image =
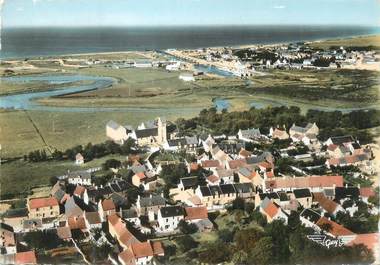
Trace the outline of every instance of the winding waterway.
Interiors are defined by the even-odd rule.
[[[200,111],[194,108],[185,108],[187,107],[173,109],[135,107],[94,107],[90,106],[86,107],[71,107],[49,106],[39,103],[37,99],[59,96],[93,90],[106,88],[117,82],[115,78],[108,77],[84,75],[50,74],[48,75],[38,75],[20,76],[0,77],[0,84],[2,82],[21,83],[44,82],[51,85],[52,89],[46,91],[21,93],[8,95],[0,96],[0,108],[5,109],[31,110],[44,111],[73,112],[116,111],[143,112],[170,112],[174,111],[179,112]],[[250,107],[263,108],[269,105],[274,106],[289,105],[279,100],[258,99],[250,103]],[[374,108],[378,108],[378,106],[368,106],[365,108],[342,108],[321,106],[310,104],[310,108],[327,111],[331,111],[338,110],[344,112],[348,112],[358,110]],[[228,99],[216,98],[212,101],[217,110],[228,109],[230,106]],[[57,84],[64,86],[60,88],[53,88]],[[76,82],[86,82],[82,84],[72,84]],[[297,105],[295,102],[293,105]]]

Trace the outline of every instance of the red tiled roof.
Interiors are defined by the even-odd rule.
[[[322,228],[324,224],[328,224],[332,227],[331,228],[328,232],[335,236],[356,235],[354,233],[341,225],[326,218],[327,217],[322,217],[317,221],[316,225],[317,225]]]
[[[102,202],[102,207],[103,211],[115,210],[115,208],[116,208],[114,203],[112,199],[104,199]]]
[[[286,131],[278,129],[277,127],[273,132],[272,135],[273,139],[274,138],[280,137],[286,134]]]
[[[164,250],[161,242],[159,241],[154,241],[156,242],[152,242],[152,247],[154,256],[155,255],[159,255],[164,254]]]
[[[208,217],[208,212],[206,207],[185,207],[185,212],[186,214],[185,219],[188,220],[205,219],[209,218]]]
[[[123,229],[122,235],[119,238],[119,242],[127,246],[128,246],[136,242],[139,242],[133,235],[125,226]]]
[[[269,163],[264,161],[262,162],[261,162],[257,165],[260,167],[267,169],[271,169],[272,167],[273,166]]]
[[[84,191],[85,193],[86,188],[80,185],[77,185],[74,191],[74,194],[79,196],[83,195]]]
[[[375,196],[375,192],[373,188],[371,187],[364,187],[360,188],[360,195],[363,197],[369,198],[370,197]]]
[[[266,176],[269,178],[275,177],[274,176],[274,175],[273,171],[268,171],[270,172],[266,172]]]
[[[321,207],[328,212],[328,213],[333,214],[338,206],[339,205],[335,202],[329,199],[321,192],[314,192],[313,195],[313,199],[318,202]]]
[[[375,250],[379,243],[379,233],[371,233],[367,234],[357,234],[354,240],[353,240],[347,244],[347,246],[351,246],[361,244],[365,245],[368,249],[373,250]]]
[[[242,148],[239,153],[239,155],[240,155],[246,158],[247,157],[249,157],[252,153]]]
[[[206,161],[202,161],[202,167],[207,168],[216,167],[220,167],[220,164],[218,160],[204,160]]]
[[[72,236],[71,232],[70,227],[66,226],[62,227],[58,227],[57,230],[57,234],[60,239],[70,239]]]
[[[327,148],[327,150],[332,151],[336,150],[337,147],[338,149],[338,145],[332,144],[330,144]]]
[[[37,264],[37,261],[36,256],[34,251],[28,251],[26,252],[19,252],[15,254],[15,263],[18,264]]]
[[[198,164],[193,162],[193,163],[190,164],[190,171],[197,171],[199,169],[199,165]]]
[[[274,178],[270,180],[266,181],[267,187],[274,188],[303,188],[324,187],[333,187],[334,185],[337,187],[343,187],[343,176],[308,176],[306,177],[283,178]]]
[[[196,195],[193,196],[188,199],[188,200],[195,205],[201,205],[202,203],[201,204],[201,199]]]
[[[207,177],[207,180],[212,183],[214,183],[218,181],[219,179],[220,178],[215,175],[211,175]]]
[[[153,250],[151,245],[150,242],[144,242],[142,243],[133,243],[131,246],[132,251],[136,259],[137,258],[148,257],[153,256]]]
[[[244,167],[246,164],[246,160],[244,159],[238,159],[236,160],[232,160],[228,162],[229,164],[230,169],[236,169],[240,167]]]
[[[266,208],[262,209],[264,210],[266,214],[272,218],[277,214],[279,209],[278,208],[273,202],[269,202]]]
[[[45,198],[38,198],[30,199],[28,202],[30,209],[43,208],[43,207],[58,206],[58,202],[56,198],[52,197],[47,197]]]
[[[86,229],[86,227],[85,220],[83,216],[79,216],[81,217],[69,217],[68,220],[68,224],[71,230],[78,229],[82,229],[80,230]]]
[[[120,260],[121,260],[125,263],[124,264],[134,265],[135,263],[135,258],[131,250],[130,249],[126,249],[120,253],[119,254],[118,256]]]
[[[144,172],[139,172],[135,174],[138,178],[139,177],[140,180],[142,180],[146,178],[146,176]]]

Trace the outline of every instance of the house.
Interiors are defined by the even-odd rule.
[[[12,254],[16,253],[17,249],[16,248],[16,244],[14,232],[13,227],[10,226],[4,223],[0,223],[0,253],[3,254]]]
[[[77,185],[73,193],[74,196],[76,196],[81,199],[87,204],[89,204],[89,197],[87,191],[87,190],[84,186],[78,185]]]
[[[89,230],[94,229],[98,229],[102,228],[102,221],[98,212],[85,212],[84,215],[84,219],[86,226],[87,229]]]
[[[166,200],[160,195],[151,195],[147,197],[142,197],[138,196],[138,198],[136,202],[137,212],[138,210],[139,215],[148,215],[148,213],[151,213],[150,218],[150,220],[155,220],[154,215],[157,215],[160,208],[164,207],[166,204]]]
[[[273,138],[272,139],[286,140],[289,139],[289,134],[285,131],[287,130],[282,130],[278,128],[273,129],[273,127],[270,128],[269,136]]]
[[[267,198],[276,203],[276,204],[280,204],[280,197],[278,193],[276,192],[270,192],[266,193],[256,193],[255,198],[255,205],[259,205]]]
[[[188,137],[190,136],[186,136],[182,138],[180,138],[170,139],[165,142],[163,146],[164,149],[166,150],[173,151],[177,151],[185,149],[188,152],[194,152],[199,142],[196,136]]]
[[[65,194],[66,195],[64,183],[63,181],[57,181],[52,188],[50,192],[50,196],[55,197],[60,204],[64,204],[66,198]]]
[[[121,144],[122,144],[129,138],[127,128],[126,128],[111,120],[106,125],[106,136],[116,143]]]
[[[353,236],[356,234],[351,231],[343,226],[333,221],[332,221],[325,217],[321,217],[316,223],[320,230],[327,232],[325,233],[333,237],[346,236]]]
[[[260,139],[262,136],[259,129],[251,128],[253,129],[241,130],[241,128],[238,132],[238,138],[243,141],[248,142],[252,142],[252,141]]]
[[[314,192],[313,195],[313,201],[317,203],[322,209],[323,211],[328,213],[333,216],[337,216],[335,215],[340,211],[345,211],[343,207],[339,204],[328,198],[327,198],[323,192]]]
[[[215,171],[215,175],[219,177],[222,183],[226,184],[230,184],[234,183],[234,171],[229,169],[216,169]]]
[[[234,170],[238,169],[238,168],[247,166],[247,164],[246,159],[235,159],[237,160],[232,160],[228,161],[227,166],[226,164],[227,169]]]
[[[158,222],[158,226],[157,228],[158,232],[173,232],[178,227],[179,221],[184,219],[184,211],[182,207],[180,206],[169,206],[165,207],[162,207],[158,212],[158,216],[157,220]]]
[[[208,218],[208,212],[206,207],[185,207],[185,220],[188,222],[193,223],[198,227],[198,231],[203,232],[210,231],[213,229],[213,225],[211,221]]]
[[[265,181],[265,186],[266,188],[274,191],[278,191],[282,190],[286,191],[290,191],[294,189],[304,188],[308,188],[314,192],[320,192],[327,188],[343,187],[343,176],[330,176],[324,175],[326,176],[316,176],[294,177],[277,177],[269,179]]]
[[[372,197],[376,196],[376,194],[373,188],[371,187],[361,187],[359,190],[361,199],[365,202],[368,203],[368,199]]]
[[[210,175],[206,177],[206,181],[208,185],[219,185],[220,183],[220,178],[217,176],[213,174]]]
[[[82,216],[84,212],[84,202],[80,199],[75,196],[73,196],[66,200],[64,207],[65,205],[65,214],[67,218],[71,217],[72,216]]]
[[[335,200],[339,202],[339,201],[343,201],[349,199],[357,200],[358,199],[360,195],[360,191],[358,187],[346,186],[344,187],[335,187]]]
[[[153,260],[153,256],[164,256],[164,250],[161,242],[157,241],[153,242],[148,241],[146,242],[139,242],[131,244],[130,248],[124,249],[118,256],[118,261],[123,265],[146,265],[155,264]]]
[[[137,242],[139,243],[135,243],[131,244],[131,250],[134,255],[135,260],[136,264],[143,265],[149,264],[153,264],[152,260],[153,258],[153,250],[151,245],[150,242]]]
[[[36,255],[34,250],[31,251],[21,252],[16,253],[15,256],[15,264],[37,264],[37,260]]]
[[[242,198],[246,200],[250,200],[254,198],[255,191],[252,183],[235,183],[237,184],[233,184],[235,190],[237,194],[237,197]]]
[[[102,221],[106,220],[106,217],[110,215],[112,215],[116,213],[116,207],[112,199],[105,199],[101,201],[99,201],[98,206],[98,210],[100,217]]]
[[[198,177],[196,176],[192,176],[188,177],[180,178],[179,182],[178,187],[181,191],[191,189],[195,189],[198,185]]]
[[[331,137],[323,143],[327,146],[333,145],[340,146],[345,146],[353,144],[355,142],[356,142],[354,138],[350,135],[346,135],[348,136],[341,136]]]
[[[317,212],[309,208],[305,208],[300,214],[300,219],[301,223],[307,227],[315,228],[316,226],[316,224],[321,217],[321,215]]]
[[[87,171],[77,171],[75,172],[70,172],[68,175],[68,183],[70,184],[77,185],[90,186],[92,182],[91,181],[91,173]]]
[[[132,184],[136,186],[137,187],[143,186],[144,188],[144,190],[154,190],[156,187],[157,183],[157,179],[156,175],[152,172],[146,171],[142,172],[138,172],[132,176]]]
[[[214,138],[210,135],[206,136],[208,137],[202,137],[201,135],[200,139],[202,146],[204,149],[206,153],[210,152],[212,148],[215,143],[215,142]]]
[[[304,127],[298,126],[294,124],[290,127],[289,132],[290,137],[295,140],[297,141],[298,138],[298,141],[301,137],[301,140],[304,136],[309,135],[309,137],[315,136],[319,134],[319,129],[316,123],[309,123]]]
[[[76,165],[80,165],[84,164],[85,161],[84,158],[81,153],[77,153],[75,157],[75,163]]]
[[[56,229],[57,235],[59,238],[65,241],[67,241],[71,240],[72,236],[71,230],[69,226],[62,226],[64,227],[59,227]]]
[[[310,208],[312,204],[312,195],[309,189],[307,188],[303,188],[301,189],[294,189],[292,195],[293,193],[294,198],[292,199],[296,199],[299,203],[299,204],[305,208]]]
[[[22,231],[23,229],[23,222],[28,219],[28,209],[26,208],[21,208],[17,209],[8,209],[2,216],[2,222],[12,227],[15,233],[16,232],[17,233]]]
[[[207,170],[211,171],[215,170],[219,168],[223,168],[219,161],[217,160],[203,160],[205,161],[201,161],[201,164],[202,168],[206,169]]]
[[[81,230],[82,232],[86,232],[88,231],[88,227],[87,229],[86,224],[85,219],[83,215],[79,216],[72,216],[67,219],[67,223],[68,227],[72,230]]]
[[[282,219],[286,225],[288,220],[288,215],[282,210],[280,206],[273,202],[268,198],[265,198],[260,205],[260,212],[265,215],[268,223],[270,223],[275,220],[278,220]]]
[[[136,209],[135,208],[132,208],[128,209],[124,209],[126,210],[120,209],[120,215],[122,219],[127,221],[133,224],[137,227],[139,227],[141,224],[141,222]]]
[[[242,159],[244,159],[252,155],[252,152],[245,150],[247,149],[241,148],[238,154],[238,157]]]
[[[27,203],[27,205],[29,213],[29,218],[54,218],[59,216],[60,212],[60,210],[58,202],[56,198],[52,197],[45,197],[41,198],[37,198],[29,199]]]
[[[130,248],[131,244],[139,242],[127,228],[126,227],[126,223],[116,214],[112,214],[114,215],[110,215],[107,217],[108,223],[108,230],[111,236],[117,240],[122,248]]]

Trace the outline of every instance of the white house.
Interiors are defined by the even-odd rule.
[[[86,171],[75,171],[77,172],[72,172],[68,174],[68,182],[69,184],[78,185],[89,186],[92,184],[91,179],[91,173]]]
[[[180,221],[184,219],[184,211],[182,207],[180,206],[168,206],[166,207],[162,207],[158,212],[158,217],[157,222],[158,220],[158,225],[157,232],[172,232],[177,228]]]

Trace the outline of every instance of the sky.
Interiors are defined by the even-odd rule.
[[[309,25],[355,25],[380,26],[380,0],[0,0],[4,2],[2,12],[2,22],[5,27],[75,26],[131,26],[174,25],[258,25],[279,24],[290,25],[294,24]]]

